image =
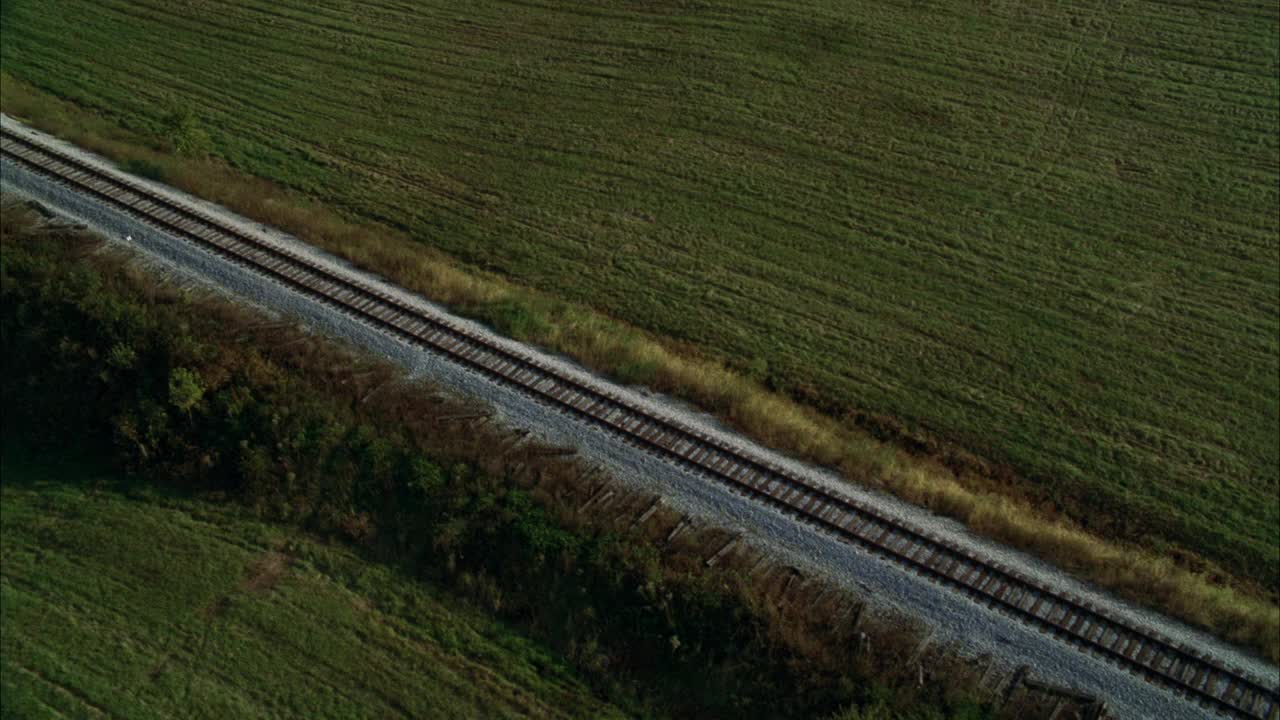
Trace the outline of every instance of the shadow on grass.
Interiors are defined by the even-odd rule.
[[[111,492],[133,500],[163,503],[207,499],[197,492],[151,481],[114,469],[109,449],[104,444],[58,445],[34,441],[7,427],[0,436],[0,486],[28,490],[74,488]],[[225,501],[218,504],[233,505]]]

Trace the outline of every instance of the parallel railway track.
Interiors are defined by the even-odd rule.
[[[596,425],[649,452],[694,468],[737,492],[764,502],[852,543],[874,551],[907,568],[1053,635],[1079,649],[1114,663],[1222,715],[1253,720],[1280,720],[1280,688],[1268,688],[1239,670],[1050,587],[1001,565],[979,558],[948,541],[909,526],[858,501],[837,494],[670,417],[639,407],[606,388],[567,375],[531,356],[494,343],[464,327],[420,309],[158,193],[118,173],[108,171],[4,128],[0,133],[0,156],[63,184],[150,225],[287,286],[413,344],[431,349],[496,381]]]

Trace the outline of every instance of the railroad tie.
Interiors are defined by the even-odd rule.
[[[737,544],[739,538],[735,535],[721,547],[711,556],[705,562],[706,567],[712,567]]]
[[[801,577],[800,573],[794,568],[788,568],[789,573],[784,583],[779,596],[779,608],[787,608],[790,604],[788,597],[790,589],[798,577]]]
[[[934,638],[936,630],[928,634],[919,641],[913,650],[907,661],[907,666],[917,663]]]
[[[650,504],[631,524],[627,529],[630,530],[647,521],[659,508],[662,503],[662,497],[655,497]]]
[[[499,456],[504,457],[509,455],[518,448],[530,433],[526,430],[519,430],[510,434],[510,439],[501,445]]]
[[[467,413],[438,416],[433,421],[438,423],[472,421],[483,418],[486,419],[492,414],[486,410],[482,412]]]
[[[1019,666],[1010,676],[1006,676],[1001,683],[998,683],[993,693],[996,706],[999,707],[1008,702],[1014,693],[1022,684],[1025,678],[1029,677],[1030,671],[1030,667],[1025,664]]]
[[[978,658],[975,662],[981,662],[985,659],[986,665],[976,685],[977,689],[979,693],[986,691],[991,676],[998,667],[993,657],[989,654],[984,654]]]
[[[603,482],[598,490],[593,494],[579,507],[578,511],[583,512],[600,498],[607,495],[612,495],[613,491],[607,489],[607,487]]]
[[[689,524],[687,518],[682,517],[673,529],[668,535],[666,539],[667,544],[671,542],[687,528]]]
[[[598,511],[603,511],[609,509],[614,502],[616,497],[620,497],[612,490],[603,495],[596,507]]]
[[[576,455],[578,451],[575,447],[549,447],[543,448],[539,447],[537,448],[531,448],[528,453],[528,457],[541,457],[545,458],[554,457],[564,457]]]

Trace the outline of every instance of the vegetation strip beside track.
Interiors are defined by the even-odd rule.
[[[529,357],[514,353],[428,314],[246,234],[106,171],[36,144],[5,129],[2,136],[4,155],[100,198],[156,226],[251,267],[397,335],[432,348],[566,410],[587,417],[647,449],[694,466],[739,491],[759,496],[814,524],[887,555],[916,571],[954,585],[986,603],[1051,631],[1085,651],[1100,653],[1127,668],[1237,717],[1270,720],[1280,717],[1280,693],[1154,633],[1126,625],[1120,620],[997,565],[978,559],[942,540],[915,531],[863,505],[841,497],[703,435],[671,419],[630,405],[615,395],[561,375]]]

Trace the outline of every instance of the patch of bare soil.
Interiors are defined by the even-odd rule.
[[[288,556],[275,552],[268,552],[259,558],[251,568],[248,576],[240,584],[237,588],[243,591],[255,593],[262,593],[270,590],[288,570],[292,563]]]

